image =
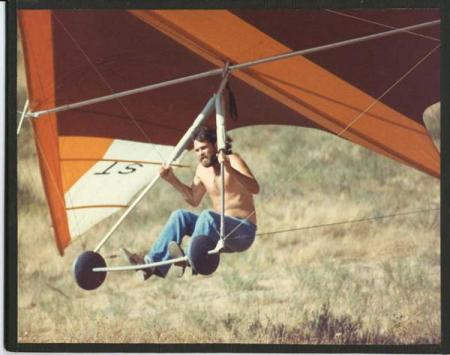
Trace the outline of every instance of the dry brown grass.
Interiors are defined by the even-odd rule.
[[[197,343],[429,343],[440,342],[439,221],[437,212],[360,223],[260,236],[248,253],[223,256],[219,270],[211,277],[193,276],[189,274],[179,280],[171,273],[166,280],[154,278],[144,284],[137,273],[110,273],[104,285],[95,291],[87,292],[77,288],[71,274],[71,263],[81,251],[94,248],[113,220],[95,228],[71,246],[63,259],[57,255],[35,160],[27,126],[20,137],[19,160],[19,342],[30,342]],[[327,175],[309,180],[298,177],[301,187],[286,187],[289,192],[263,193],[258,197],[259,232],[315,225],[435,206],[439,203],[439,184],[432,177],[398,166],[390,168],[397,172],[382,185],[365,178],[367,185],[359,184],[346,192],[337,190],[333,195],[334,181],[323,194],[318,187]],[[179,208],[184,202],[162,183],[153,197],[149,197],[136,211],[134,216],[121,227],[102,252],[107,256],[117,254],[121,245],[142,252],[148,248],[171,209]],[[269,160],[259,160],[259,151],[241,149],[266,190],[275,185],[274,177],[264,172],[275,169]],[[108,264],[122,264],[121,259],[107,259]],[[243,131],[243,137],[236,140],[243,142],[247,133]],[[299,196],[289,195],[300,189]],[[366,198],[351,198],[358,194]],[[372,159],[385,159],[371,155]],[[335,165],[341,164],[337,156]]]
[[[180,280],[171,272],[166,279],[153,278],[143,283],[138,273],[110,273],[100,289],[88,292],[77,287],[71,274],[71,263],[82,251],[94,248],[117,216],[94,228],[68,248],[66,256],[60,257],[56,250],[37,165],[30,127],[26,123],[18,143],[18,226],[19,230],[18,341],[26,343],[198,343],[393,344],[440,343],[440,262],[439,213],[433,212],[353,224],[260,236],[250,250],[241,254],[223,256],[220,267],[212,277],[192,276],[189,272]],[[234,132],[235,147],[248,162],[263,187],[257,203],[260,233],[288,228],[309,226],[435,207],[439,205],[439,181],[324,133],[311,130],[272,127],[268,128],[249,128]],[[185,206],[180,197],[162,182],[115,234],[101,252],[106,256],[115,255],[122,246],[142,252],[149,247],[171,210]],[[124,264],[119,258],[106,258],[109,265]],[[190,179],[191,171],[180,172],[184,179]],[[19,103],[25,99],[22,83]],[[194,165],[193,157],[187,157],[187,162]]]

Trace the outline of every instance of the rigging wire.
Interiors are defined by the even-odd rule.
[[[364,222],[368,222],[374,220],[379,220],[398,217],[401,216],[410,216],[416,214],[431,212],[435,212],[440,211],[440,208],[435,208],[431,209],[428,209],[412,211],[398,213],[379,216],[366,217],[360,219],[343,221],[314,225],[307,226],[297,227],[286,229],[282,229],[273,231],[257,233],[256,236],[260,236],[274,235],[284,233],[288,233],[296,231],[304,230],[317,229],[336,226],[340,225],[360,223]],[[117,254],[110,254],[105,256],[107,258],[116,258],[120,256]]]
[[[115,94],[114,90],[106,79],[102,74],[99,69],[91,59],[84,50],[78,41],[76,40],[68,29],[55,13],[53,13],[53,16],[74,44],[85,58],[88,63],[93,69],[103,83],[113,95]],[[152,143],[149,137],[145,131],[141,126],[134,116],[126,106],[120,98],[116,98],[117,101],[128,116],[133,124],[151,146],[159,157],[162,164],[165,160],[161,152],[156,144]],[[76,226],[76,230],[80,230],[80,225],[81,221],[73,215],[73,221]],[[65,194],[65,195],[68,200],[72,205],[72,197],[70,192]],[[60,196],[63,200],[63,206],[66,206],[64,196]],[[50,175],[52,175],[51,171],[49,169]],[[35,141],[38,141],[37,136]],[[52,177],[54,179],[56,178]]]
[[[50,164],[45,155],[40,141],[36,135],[33,128],[33,133],[37,147],[44,162],[44,166],[49,174],[51,183],[56,191],[58,197],[61,202],[62,206],[66,206],[65,196],[72,205],[72,197],[70,193],[63,195],[60,191],[58,187],[57,179],[50,168]],[[89,64],[90,64],[108,89],[114,94],[114,91],[107,81],[89,57],[73,36],[55,14],[53,14],[54,17],[75,45],[80,51],[86,59]],[[120,99],[116,99],[128,115],[137,128],[144,136],[148,143],[150,143],[153,148],[161,159],[161,162],[165,160],[156,145],[151,142],[148,136],[127,108]],[[29,112],[28,110],[29,104],[29,100],[27,99],[24,106],[17,130],[17,135],[20,132],[24,118],[28,116]],[[73,221],[76,225],[75,229],[80,231],[80,222],[78,218],[74,218]],[[71,240],[76,238],[80,236],[72,237]]]
[[[378,97],[363,111],[361,112],[351,121],[349,125],[342,130],[338,135],[339,137],[343,134],[355,123],[375,105],[385,96],[396,86],[413,71],[424,61],[438,48],[441,46],[438,44],[429,52],[422,58],[404,74]]]
[[[440,208],[435,208],[431,209],[419,210],[414,211],[402,212],[388,215],[367,217],[359,219],[335,222],[316,225],[308,226],[296,227],[287,229],[265,232],[258,233],[255,235],[260,236],[271,235],[296,231],[314,229],[334,226],[341,225],[358,223],[397,217],[429,212],[440,211]]]
[[[332,13],[337,15],[354,19],[360,21],[377,25],[385,28],[394,29],[400,29],[400,28],[388,25],[378,22],[367,19],[361,17],[338,11],[329,9],[325,9],[326,12]],[[434,41],[440,42],[440,39],[430,36],[425,35],[411,31],[407,30],[406,30],[402,32],[404,32],[415,36],[420,37]]]
[[[62,22],[54,12],[53,15],[54,17],[72,41],[86,59],[87,61],[100,78],[101,80],[111,93],[114,95],[115,93],[113,89],[109,83],[81,46]],[[140,125],[134,116],[125,105],[120,98],[116,98],[118,102],[128,116],[136,127],[146,140],[153,147],[163,163],[165,160],[162,154],[155,144],[151,142],[150,138],[145,131]]]
[[[343,134],[353,125],[362,118],[365,113],[366,113],[387,94],[396,86],[402,81],[413,71],[438,48],[441,46],[439,44],[433,48],[421,58],[396,81],[367,107],[364,111],[359,113],[355,118],[351,120],[349,124],[340,131],[337,135],[339,137]],[[246,217],[230,232],[223,238],[226,240],[239,226],[243,224],[243,221],[254,215],[257,212],[254,210]],[[312,162],[312,160],[310,160],[301,167],[300,169],[296,169],[296,174],[304,171]],[[293,173],[283,180],[284,184],[285,183],[293,178]],[[282,184],[279,184],[277,189],[274,190],[277,192],[281,189]]]

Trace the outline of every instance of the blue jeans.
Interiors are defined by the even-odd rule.
[[[169,260],[168,244],[173,241],[180,245],[183,237],[187,234],[193,238],[204,237],[211,238],[216,244],[220,238],[220,214],[210,210],[204,210],[199,215],[186,210],[179,209],[173,212],[160,233],[159,237],[145,257],[146,262],[155,262]],[[225,235],[224,252],[240,252],[248,249],[255,240],[256,226],[248,220],[225,216]],[[155,274],[161,277],[165,277],[171,265],[164,265],[157,268]],[[190,255],[189,247],[186,254]]]

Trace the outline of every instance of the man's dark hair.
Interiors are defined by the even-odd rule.
[[[200,126],[194,133],[192,137],[192,141],[196,140],[200,142],[208,142],[213,144],[217,144],[217,139],[216,130],[210,128],[206,126]],[[225,153],[227,154],[231,154],[232,152],[232,140],[227,134],[226,136],[226,146]]]

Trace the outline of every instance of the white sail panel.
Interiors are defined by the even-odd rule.
[[[103,159],[94,164],[91,168],[87,170],[65,194],[65,200],[70,234],[72,238],[83,233],[97,223],[121,209],[125,209],[136,194],[158,174],[162,162],[168,159],[173,150],[172,146],[159,145],[121,140],[114,140],[104,155]]]
[[[100,221],[106,218],[120,210],[120,208],[114,208],[103,207],[99,208],[87,208],[73,209],[67,210],[67,214],[69,229],[72,238],[80,235],[96,224]]]

